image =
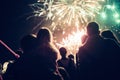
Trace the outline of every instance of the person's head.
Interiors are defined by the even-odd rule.
[[[39,31],[37,35],[38,43],[39,41],[42,42],[48,43],[52,41],[52,35],[51,31],[47,28],[46,27],[42,27]]]
[[[74,56],[75,55],[72,54],[68,55],[69,60],[70,59],[73,59],[74,61]]]
[[[101,34],[102,37],[112,39],[116,41],[117,41],[117,40],[114,34],[111,30],[104,30],[106,31],[102,31]]]
[[[87,28],[87,32],[88,36],[98,35],[100,33],[99,28],[99,27],[98,23],[94,22],[90,22],[89,24],[88,22]]]
[[[30,34],[32,35],[27,35],[22,38],[21,41],[21,47],[24,53],[25,52],[30,52],[34,50],[37,46],[37,39],[34,35]]]
[[[59,49],[60,54],[62,57],[62,58],[66,57],[67,52],[66,48],[62,47]]]

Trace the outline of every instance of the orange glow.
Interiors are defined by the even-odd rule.
[[[65,39],[64,37],[60,43],[57,43],[57,45],[60,49],[60,47],[65,47],[67,50],[69,55],[70,54],[76,54],[76,53],[78,50],[81,45],[82,47],[82,43],[81,40],[82,36],[86,33],[85,30],[80,30],[82,31],[78,30],[76,32],[72,32],[72,34],[69,34]]]

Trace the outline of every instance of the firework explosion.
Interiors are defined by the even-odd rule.
[[[81,31],[77,30],[77,31],[72,33],[68,35],[69,36],[63,39],[62,40],[60,43],[56,43],[59,48],[62,47],[66,47],[64,48],[68,49],[68,53],[70,54],[74,54],[78,51],[79,47],[83,44],[82,43],[81,39],[84,34],[85,36],[85,31],[83,30]]]
[[[80,27],[80,25],[86,24],[88,22],[94,19],[95,15],[98,14],[100,9],[101,9],[101,4],[100,6],[99,2],[103,2],[103,0],[39,0],[38,3],[33,4],[32,7],[35,10],[33,11],[37,14],[35,16],[45,17],[45,20],[51,20],[52,22],[51,21],[51,25],[50,27],[54,30],[58,29],[58,27],[56,26],[61,25],[65,25],[64,27],[62,26],[62,28],[64,28],[68,26],[68,27],[71,26]],[[82,28],[83,27],[79,28],[82,29]]]
[[[85,32],[84,29],[86,24],[90,21],[94,20],[96,14],[99,14],[99,9],[100,11],[101,7],[100,3],[105,1],[103,0],[39,0],[38,3],[32,4],[31,7],[33,8],[35,15],[36,16],[40,17],[44,17],[43,21],[42,19],[39,25],[41,25],[41,23],[45,21],[46,22],[48,21],[50,25],[49,26],[49,27],[53,33],[58,32],[59,30],[63,31],[59,33],[63,33],[64,31],[64,35],[66,33],[70,34],[68,36],[64,38],[65,37],[61,37],[63,38],[61,42],[58,42],[56,39],[56,42],[59,47],[63,46],[67,48],[69,51],[73,51],[70,53],[74,53],[78,48],[81,44],[80,38],[83,34]],[[69,29],[70,29],[72,29],[69,31],[65,31]],[[56,36],[59,36],[57,33]],[[35,28],[35,30],[37,26],[38,27],[37,25]],[[75,50],[72,49],[74,48]]]

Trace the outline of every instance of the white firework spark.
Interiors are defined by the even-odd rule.
[[[40,24],[44,21],[46,21],[46,25],[48,20],[48,23],[50,20],[51,24],[50,22],[49,28],[53,31],[51,32],[58,32],[58,30],[60,30],[66,33],[69,33],[69,35],[63,39],[61,40],[63,41],[59,42],[56,41],[57,46],[61,47],[62,46],[66,47],[70,53],[75,53],[80,45],[82,45],[81,43],[81,39],[80,39],[83,34],[85,33],[84,29],[86,24],[90,21],[91,21],[95,18],[96,14],[99,14],[99,10],[101,9],[101,4],[105,1],[103,0],[39,0],[38,3],[33,4],[32,7],[34,11],[35,15],[35,16],[44,17],[44,18],[40,23]],[[70,29],[71,33],[68,31],[66,30]],[[56,33],[57,37],[57,39],[59,35],[57,34]]]
[[[85,30],[80,30],[82,31],[76,30],[78,31],[72,32],[72,33],[68,35],[68,37],[61,39],[63,40],[59,43],[56,43],[56,45],[60,48],[61,47],[65,47],[68,51],[69,54],[76,54],[76,52],[77,52],[79,47],[82,46],[82,41],[81,40],[82,36],[86,34]]]
[[[53,30],[57,29],[57,26],[60,25],[65,25],[64,27],[62,26],[63,28],[71,26],[78,27],[80,28],[80,25],[86,24],[88,22],[94,19],[95,15],[98,14],[100,9],[101,9],[101,4],[100,6],[99,2],[103,2],[105,0],[39,0],[38,3],[32,5],[32,6],[34,9],[35,13],[37,13],[37,16],[43,17],[44,16],[46,20],[50,20],[52,21],[51,26]]]

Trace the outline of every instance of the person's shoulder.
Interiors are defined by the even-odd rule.
[[[105,39],[104,38],[104,42],[108,43],[112,43],[117,44],[115,40],[111,39],[107,39],[109,38]]]
[[[79,50],[84,49],[85,43],[84,45],[79,47]]]
[[[79,47],[80,52],[81,51],[85,50],[86,46],[86,44],[82,45],[84,46]]]
[[[86,47],[82,46],[80,47],[79,48],[79,49],[77,53],[77,55],[80,55],[84,52],[85,48]]]
[[[112,41],[114,40],[107,38],[102,39],[105,41]]]
[[[105,44],[108,46],[110,45],[111,46],[115,46],[119,48],[120,48],[120,47],[119,43],[112,39],[104,39]]]

